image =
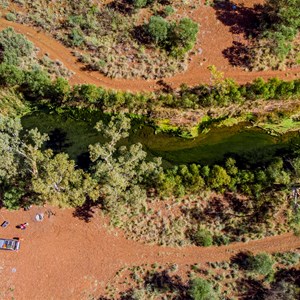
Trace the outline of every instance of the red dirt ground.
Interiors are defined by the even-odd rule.
[[[11,238],[17,236],[21,238],[21,247],[18,252],[0,251],[0,299],[48,299],[89,299],[88,295],[99,296],[108,282],[121,267],[126,266],[139,265],[143,263],[176,263],[180,266],[188,264],[227,260],[236,252],[248,250],[255,253],[263,251],[270,252],[285,251],[300,248],[300,239],[290,234],[283,235],[245,243],[236,243],[229,246],[203,248],[194,246],[182,248],[161,247],[152,245],[145,245],[125,239],[119,230],[109,230],[106,219],[100,216],[99,212],[95,211],[94,216],[89,224],[73,216],[73,209],[63,209],[49,208],[57,214],[48,218],[47,216],[42,223],[34,221],[34,214],[44,212],[50,207],[44,208],[33,207],[30,211],[13,211],[1,210],[1,217],[10,221],[10,225],[4,229],[0,227],[0,237],[5,238]],[[29,225],[26,230],[22,231],[14,226],[27,221]]]
[[[247,250],[255,252],[265,251],[269,252],[286,251],[300,247],[300,239],[290,234],[283,235],[245,243],[237,243],[229,246],[202,248],[198,247],[174,248],[145,245],[125,239],[121,232],[116,230],[110,231],[107,226],[107,220],[97,213],[89,224],[74,217],[71,209],[61,210],[50,208],[57,214],[39,223],[34,221],[34,215],[39,212],[43,212],[47,209],[34,207],[29,212],[1,210],[2,216],[11,222],[7,229],[0,228],[0,236],[4,238],[11,238],[18,235],[21,239],[21,249],[17,252],[9,252],[1,251],[0,256],[0,299],[51,299],[90,299],[89,295],[99,296],[107,283],[119,268],[124,266],[137,265],[144,263],[176,263],[181,265],[213,261],[228,260],[234,253]],[[228,77],[234,78],[241,83],[250,81],[259,76],[266,78],[276,76],[288,79],[297,78],[300,68],[287,71],[247,72],[231,67],[221,53],[223,49],[230,46],[237,37],[230,32],[230,28],[223,25],[216,17],[213,8],[204,6],[192,13],[191,17],[200,22],[201,26],[198,43],[196,49],[202,48],[202,53],[193,56],[187,71],[164,81],[175,88],[186,82],[190,86],[205,82],[209,82],[210,76],[206,66],[213,64]],[[136,80],[114,80],[107,78],[96,72],[86,72],[81,70],[82,65],[77,63],[70,50],[49,36],[30,27],[10,22],[0,18],[0,29],[10,26],[19,32],[24,34],[41,49],[41,53],[48,53],[50,58],[62,61],[66,67],[76,73],[71,80],[72,83],[93,83],[104,87],[123,90],[140,91],[158,90],[159,86],[156,81]],[[29,226],[24,232],[14,227],[24,222],[29,222]],[[257,1],[243,1],[248,6]]]
[[[232,26],[225,25],[216,17],[216,12],[212,7],[202,4],[199,9],[188,11],[185,14],[200,23],[200,27],[198,41],[195,47],[196,51],[195,55],[191,56],[191,60],[187,71],[169,78],[164,79],[164,82],[174,88],[179,87],[183,82],[191,86],[210,81],[210,72],[206,69],[210,65],[215,65],[227,77],[234,78],[237,82],[242,83],[248,82],[260,76],[266,79],[275,76],[285,79],[293,79],[299,77],[300,71],[300,67],[284,71],[247,72],[238,67],[232,67],[222,53],[223,50],[231,46],[234,41],[243,41],[243,33],[231,33]],[[48,53],[50,58],[60,60],[69,69],[75,73],[71,80],[72,84],[85,83],[91,83],[108,88],[120,90],[139,91],[151,91],[160,88],[156,80],[130,79],[131,80],[119,79],[111,79],[104,76],[97,72],[82,71],[83,65],[77,62],[75,57],[71,55],[71,50],[55,40],[51,36],[37,30],[28,26],[14,23],[1,18],[0,21],[0,29],[10,26],[19,32],[26,35],[36,46],[40,48],[42,53]],[[255,3],[263,2],[260,0],[243,0],[236,3],[244,3],[246,7],[251,7]],[[232,15],[226,22],[235,24],[236,15]],[[202,53],[197,52],[201,48]]]

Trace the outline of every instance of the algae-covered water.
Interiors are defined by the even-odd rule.
[[[285,151],[290,147],[291,143],[298,143],[300,140],[298,131],[277,137],[271,136],[261,129],[249,126],[249,124],[241,124],[230,127],[212,128],[207,134],[199,134],[199,136],[193,139],[187,139],[178,137],[165,133],[160,133],[156,134],[153,127],[137,122],[133,122],[135,123],[128,138],[120,143],[127,145],[138,142],[142,143],[150,158],[154,156],[159,156],[163,158],[164,164],[166,166],[189,163],[212,164],[222,160],[229,155],[237,155],[246,159],[247,161],[256,163],[261,161],[268,160],[280,152]],[[50,140],[47,145],[58,152],[65,151],[80,164],[88,158],[88,146],[97,142],[103,142],[103,138],[94,128],[96,123],[100,118],[104,119],[108,117],[99,114],[94,114],[90,117],[74,118],[68,113],[64,113],[60,114],[47,112],[36,112],[22,118],[23,127],[27,129],[37,127],[41,132],[49,134]]]

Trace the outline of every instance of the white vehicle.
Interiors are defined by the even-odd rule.
[[[20,246],[20,244],[19,239],[15,238],[13,239],[0,239],[0,250],[4,250],[15,251],[19,250]]]

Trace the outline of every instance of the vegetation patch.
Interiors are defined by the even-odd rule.
[[[155,1],[110,1],[106,3],[96,4],[90,0],[79,1],[61,0],[50,3],[43,0],[34,1],[28,0],[20,3],[26,12],[16,12],[15,17],[18,22],[31,24],[51,33],[57,39],[61,41],[66,45],[74,49],[74,55],[86,65],[87,69],[99,71],[105,75],[114,78],[134,78],[139,77],[147,79],[168,77],[187,69],[187,52],[193,48],[198,30],[198,26],[191,19],[182,16],[178,17],[171,13],[173,7],[180,12],[186,8],[191,9],[189,5],[176,0],[170,7],[171,2]],[[141,11],[141,7],[147,7]]]
[[[162,264],[144,264],[137,266],[125,267],[119,270],[106,287],[106,291],[99,299],[192,299],[196,300],[217,299],[227,300],[238,299],[245,296],[247,300],[256,297],[265,300],[270,300],[276,297],[281,297],[278,299],[296,299],[300,296],[299,275],[299,252],[277,253],[270,255],[264,253],[260,253],[256,255],[252,253],[238,253],[232,257],[230,261],[224,261],[205,263],[197,263],[192,265]],[[259,261],[262,266],[258,266],[255,272],[248,270],[244,264],[249,261],[254,262],[254,264]],[[295,258],[290,265],[282,265],[281,257],[291,257]]]

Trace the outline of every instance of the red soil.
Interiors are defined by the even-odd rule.
[[[7,229],[0,228],[2,238],[11,238],[18,235],[21,239],[21,249],[17,252],[2,251],[0,259],[0,300],[9,298],[22,299],[88,299],[89,295],[99,296],[107,283],[119,268],[128,265],[139,265],[143,263],[176,263],[180,265],[226,260],[239,251],[267,252],[286,251],[300,247],[300,239],[290,234],[283,235],[245,243],[238,243],[228,246],[204,248],[197,247],[175,248],[144,245],[125,239],[121,232],[116,230],[110,232],[107,228],[107,221],[96,213],[90,223],[86,223],[72,216],[72,210],[60,210],[51,208],[56,211],[56,215],[46,219],[42,222],[34,222],[35,213],[44,212],[45,208],[39,209],[35,207],[28,212],[20,211],[9,212],[4,210],[0,211],[4,218],[11,222]],[[247,72],[231,67],[221,53],[224,48],[230,47],[235,38],[229,29],[216,19],[215,12],[211,7],[202,6],[197,10],[193,11],[191,17],[202,24],[196,49],[202,48],[202,53],[194,55],[186,72],[164,80],[168,84],[175,88],[185,83],[191,86],[204,82],[209,82],[211,78],[206,66],[213,64],[228,77],[233,78],[240,83],[250,81],[259,76],[266,78],[277,76],[283,78],[296,78],[300,68],[287,71]],[[119,80],[107,78],[96,72],[81,71],[82,64],[77,63],[70,50],[49,36],[30,27],[10,22],[1,18],[0,23],[0,29],[11,26],[17,31],[24,34],[41,49],[41,53],[48,53],[50,58],[60,60],[69,70],[76,72],[71,81],[73,84],[80,83],[91,83],[113,89],[137,91],[147,91],[160,88],[155,80]],[[29,222],[29,226],[24,232],[14,227],[22,222]],[[244,1],[249,7],[254,1]]]
[[[229,246],[203,248],[194,246],[181,248],[162,247],[142,244],[125,239],[120,231],[116,230],[110,231],[107,227],[107,222],[96,210],[89,224],[73,216],[73,210],[50,208],[56,212],[56,216],[47,217],[41,222],[34,221],[35,214],[45,212],[46,208],[33,207],[30,211],[13,211],[1,210],[2,217],[11,222],[6,229],[0,228],[2,238],[11,238],[17,236],[21,238],[21,249],[17,252],[2,251],[0,259],[0,271],[2,280],[0,282],[0,299],[6,299],[14,297],[17,299],[88,299],[89,294],[99,296],[108,282],[121,267],[126,266],[139,265],[145,263],[177,263],[180,267],[189,264],[227,260],[236,252],[248,250],[256,253],[263,251],[270,252],[285,251],[300,248],[300,239],[290,234],[272,237],[246,243],[236,243]],[[30,225],[23,231],[14,226],[27,221]]]
[[[232,67],[222,53],[223,50],[231,46],[234,41],[243,41],[243,29],[238,33],[232,33],[232,27],[236,23],[236,19],[243,23],[243,18],[237,19],[237,14],[230,15],[227,20],[225,15],[225,20],[230,25],[225,25],[217,18],[216,11],[212,7],[202,4],[198,9],[185,12],[185,14],[200,23],[200,27],[198,41],[195,47],[196,54],[191,56],[189,67],[187,71],[169,78],[165,78],[164,82],[174,88],[179,87],[183,82],[191,86],[210,81],[210,73],[207,68],[210,65],[214,65],[228,77],[235,79],[239,83],[243,83],[251,81],[259,76],[265,79],[276,76],[283,79],[293,79],[299,77],[300,71],[300,67],[284,71],[247,72],[238,67]],[[1,18],[0,21],[0,29],[10,26],[19,32],[27,36],[36,46],[40,48],[42,53],[48,53],[50,58],[60,60],[69,69],[75,73],[71,80],[71,84],[86,83],[91,83],[108,88],[120,90],[141,91],[150,91],[161,88],[156,80],[130,79],[132,80],[118,79],[111,79],[104,76],[97,72],[82,71],[83,64],[76,62],[76,58],[71,54],[71,50],[55,40],[49,35],[28,26],[14,23]],[[262,2],[258,0],[245,0],[237,2],[245,4],[245,7],[252,7],[254,3]],[[245,18],[245,22],[251,22],[249,20]]]

